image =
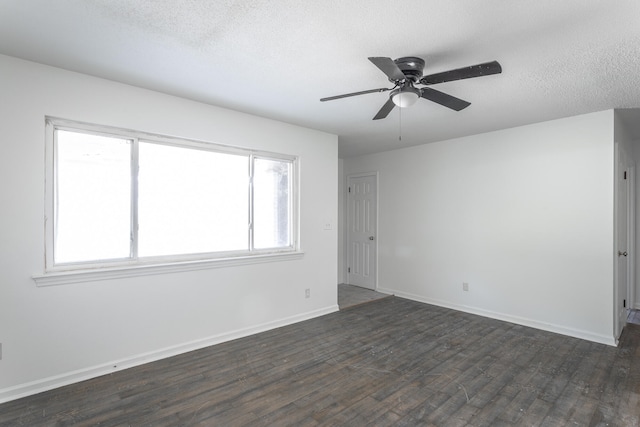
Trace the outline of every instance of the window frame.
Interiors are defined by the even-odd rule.
[[[301,255],[299,233],[300,222],[299,211],[299,160],[297,156],[232,146],[184,138],[149,133],[46,116],[45,124],[45,266],[43,275],[33,277],[37,281],[45,282],[44,278],[80,273],[79,277],[94,272],[116,271],[118,278],[126,274],[126,270],[153,271],[209,268],[282,259]],[[248,250],[243,250],[155,256],[140,258],[137,253],[138,231],[138,182],[139,146],[141,142],[236,155],[247,156],[249,165],[249,176],[247,193],[249,214],[249,222],[247,228]],[[84,133],[131,140],[131,215],[130,230],[131,234],[130,253],[128,258],[113,260],[97,260],[78,262],[55,263],[55,229],[57,153],[56,130]],[[290,166],[289,186],[290,190],[289,225],[290,246],[255,250],[253,241],[254,229],[254,202],[253,173],[255,159],[265,159],[288,162]]]

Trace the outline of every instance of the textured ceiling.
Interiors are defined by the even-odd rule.
[[[640,107],[640,0],[519,0],[416,0],[394,1],[372,0],[236,0],[0,0],[0,53],[72,70],[333,133],[339,135],[341,157],[386,150],[607,109]],[[389,94],[379,93],[321,103],[320,97],[390,86],[386,77],[366,59],[370,56],[418,56],[426,59],[425,74],[496,60],[502,64],[503,74],[441,84],[432,87],[473,103],[458,113],[423,99],[409,109],[394,109],[385,120],[371,121]],[[626,123],[640,122],[631,114]]]

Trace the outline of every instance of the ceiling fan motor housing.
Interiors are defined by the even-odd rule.
[[[393,61],[407,78],[415,83],[423,76],[423,72],[425,64],[424,60],[418,57],[402,57]]]

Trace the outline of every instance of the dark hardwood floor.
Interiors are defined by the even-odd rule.
[[[203,349],[0,405],[0,425],[5,426],[245,426],[387,426],[486,426],[519,425],[639,426],[640,409],[640,325],[627,325],[619,349],[399,298],[391,297],[286,327]]]
[[[391,297],[392,295],[382,293],[368,289],[348,284],[338,284],[338,305],[341,310],[348,309],[363,304],[369,303],[369,302],[385,298]]]
[[[632,309],[634,310],[630,310],[627,319],[627,323],[635,324],[640,325],[640,310],[638,310]]]

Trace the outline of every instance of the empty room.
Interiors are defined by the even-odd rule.
[[[374,1],[0,0],[0,266],[0,426],[464,426],[533,425],[640,426],[640,286],[638,164],[640,157],[640,1]]]

